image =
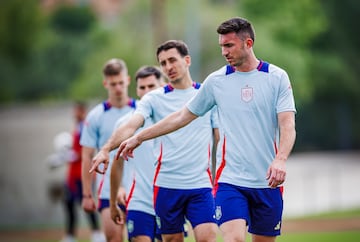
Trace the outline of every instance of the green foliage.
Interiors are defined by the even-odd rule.
[[[57,30],[61,32],[70,33],[85,33],[89,31],[95,22],[95,16],[91,9],[87,6],[73,6],[63,5],[57,9],[50,20],[51,25]]]
[[[2,58],[6,58],[17,63],[22,62],[27,58],[31,50],[33,50],[40,30],[41,30],[41,16],[38,5],[38,1],[34,0],[23,1],[21,0],[2,0],[0,4],[0,54]]]
[[[0,78],[2,85],[0,92],[0,102],[27,101],[70,98],[95,99],[106,98],[106,93],[101,85],[103,64],[109,59],[115,57],[125,59],[131,77],[141,65],[157,65],[155,53],[157,45],[166,39],[182,39],[188,44],[192,58],[191,72],[194,79],[201,82],[208,74],[226,63],[221,55],[216,30],[217,26],[223,21],[233,16],[241,16],[249,19],[254,25],[256,31],[255,52],[257,57],[275,64],[287,71],[292,82],[298,111],[297,118],[297,130],[298,136],[295,150],[360,148],[360,107],[359,54],[360,31],[353,30],[360,12],[360,1],[344,0],[339,5],[337,0],[301,0],[297,1],[277,0],[263,1],[259,0],[227,1],[212,0],[186,1],[169,1],[163,0],[153,1],[141,0],[124,2],[116,19],[108,23],[95,17],[87,6],[62,6],[46,19],[42,14],[37,0],[2,0],[0,10]],[[130,95],[135,97],[135,83],[130,85]]]
[[[37,1],[33,0],[26,1],[18,0],[3,0],[0,4],[0,78],[2,86],[0,90],[0,102],[7,102],[15,99],[19,99],[20,95],[18,91],[19,86],[21,87],[25,77],[24,71],[31,58],[31,54],[38,46],[37,40],[39,39],[39,34],[43,26],[41,21],[42,17],[40,13]]]

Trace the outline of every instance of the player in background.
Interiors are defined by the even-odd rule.
[[[135,107],[135,101],[128,96],[128,87],[130,83],[127,67],[124,61],[120,59],[111,59],[104,64],[103,71],[103,85],[107,92],[108,97],[107,100],[95,106],[87,115],[81,138],[82,152],[82,171],[83,193],[82,205],[85,211],[92,212],[97,209],[94,197],[91,187],[92,179],[92,175],[88,172],[91,166],[93,157],[96,151],[101,148],[111,135],[116,121],[121,117],[132,111]],[[124,225],[118,225],[113,222],[110,215],[109,201],[110,197],[110,184],[109,180],[110,174],[110,169],[106,174],[97,176],[98,200],[98,210],[101,215],[102,228],[108,242],[122,242],[124,234]]]
[[[126,222],[128,233],[128,239],[133,242],[149,242],[154,241],[156,234],[156,219],[153,204],[153,182],[155,171],[155,164],[156,158],[154,152],[153,141],[144,142],[137,152],[137,157],[126,162],[126,166],[131,166],[126,170],[134,172],[129,176],[132,179],[130,191],[129,190],[126,205]],[[136,84],[136,92],[140,99],[147,93],[160,87],[165,84],[161,72],[157,67],[151,66],[144,66],[137,71],[135,76]],[[111,216],[115,223],[121,223],[120,217],[122,214],[118,206],[118,191],[120,183],[123,179],[123,173],[124,161],[121,159],[114,161],[111,167],[111,195],[110,202]],[[129,120],[132,114],[129,114],[119,120],[116,125],[116,128]],[[148,126],[152,123],[150,118],[145,120],[144,127]],[[161,240],[161,237],[156,238]]]

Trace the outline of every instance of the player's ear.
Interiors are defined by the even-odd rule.
[[[184,58],[186,63],[187,63],[188,66],[192,65],[191,64],[191,56],[190,55],[186,55]]]
[[[246,38],[245,43],[248,48],[252,48],[254,44],[254,41],[250,38]]]

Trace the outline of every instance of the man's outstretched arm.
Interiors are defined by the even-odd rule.
[[[158,137],[172,132],[181,128],[185,126],[198,117],[194,114],[189,111],[187,107],[183,107],[183,108],[169,115],[160,121],[153,125],[143,130],[137,134],[126,140],[122,142],[117,153],[116,157],[122,156],[126,161],[129,157],[133,157],[133,150],[137,147],[144,141]]]
[[[106,143],[100,150],[93,159],[93,163],[89,171],[91,174],[94,170],[99,173],[103,174],[106,172],[109,162],[109,152],[115,149],[119,146],[121,142],[130,137],[134,134],[136,130],[142,126],[144,122],[143,116],[139,114],[134,114],[127,122],[117,128]],[[102,163],[104,163],[104,169],[100,171],[98,167]]]

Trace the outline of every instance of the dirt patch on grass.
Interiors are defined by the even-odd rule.
[[[360,231],[360,218],[349,218],[327,219],[314,219],[288,220],[283,221],[282,231],[285,233],[298,232],[329,232],[355,230]]]

